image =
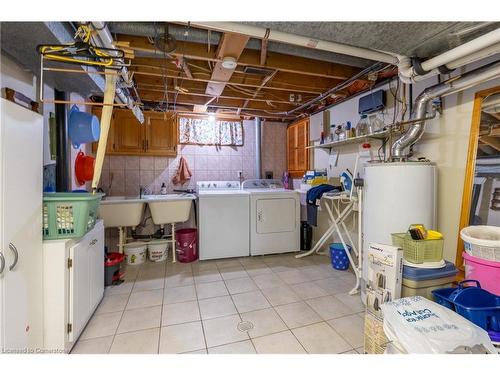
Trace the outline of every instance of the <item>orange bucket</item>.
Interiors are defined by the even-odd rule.
[[[75,162],[75,173],[76,179],[79,185],[83,185],[87,181],[91,181],[93,178],[95,161],[95,157],[85,155],[81,150],[77,156]]]

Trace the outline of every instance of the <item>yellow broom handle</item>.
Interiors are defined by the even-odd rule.
[[[100,123],[100,135],[96,155],[94,173],[92,183],[92,190],[94,194],[96,192],[100,180],[107,142],[108,136],[112,115],[114,99],[115,99],[115,89],[117,77],[116,75],[107,74],[106,79],[103,105]]]

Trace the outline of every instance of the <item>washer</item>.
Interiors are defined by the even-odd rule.
[[[282,182],[279,180],[258,179],[254,180],[247,180],[242,183],[242,190],[250,193],[250,255],[259,255],[290,252],[295,252],[300,250],[300,194],[292,190],[284,189]]]
[[[199,202],[198,219],[199,243],[199,259],[201,260],[248,256],[250,239],[249,230],[249,193],[241,189],[240,181],[198,181],[197,190]]]

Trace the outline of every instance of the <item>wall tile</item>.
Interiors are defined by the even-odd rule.
[[[136,169],[138,170],[126,170],[125,173],[125,181],[126,187],[131,186],[135,186],[136,190],[138,190],[140,185],[140,170]]]
[[[207,167],[207,155],[205,154],[197,154],[195,157],[195,164],[197,172],[199,170],[201,170],[206,171]]]
[[[142,156],[144,157],[140,157],[140,169],[143,170],[154,170],[154,157],[148,156]]]
[[[105,170],[109,170],[110,168],[110,156],[105,156],[103,162],[102,168],[103,172]]]
[[[125,193],[125,181],[124,170],[122,169],[111,169],[110,172],[110,185],[111,183],[110,195],[124,195]]]
[[[168,168],[169,162],[169,158],[167,157],[154,157],[154,170],[164,170]]]
[[[125,159],[125,169],[136,170],[140,169],[140,157],[138,156],[126,156]]]
[[[140,185],[144,187],[148,187],[150,185],[154,182],[154,171],[146,170],[141,170],[140,173]]]
[[[219,170],[222,171],[227,171],[231,170],[231,157],[229,156],[220,156],[219,159]]]
[[[243,166],[243,161],[242,156],[237,155],[235,156],[231,156],[230,159],[230,169],[233,171],[237,171],[242,170]]]
[[[113,170],[124,169],[125,169],[125,156],[121,156],[113,155],[111,156],[110,157],[110,164],[109,169]]]

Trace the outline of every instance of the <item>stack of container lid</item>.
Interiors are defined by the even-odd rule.
[[[402,297],[419,295],[432,300],[433,298],[432,291],[439,288],[450,287],[455,280],[458,271],[453,263],[443,260],[443,249],[444,241],[443,236],[439,232],[428,230],[422,225],[411,225],[407,233],[392,233],[393,245],[403,248],[403,264]]]

